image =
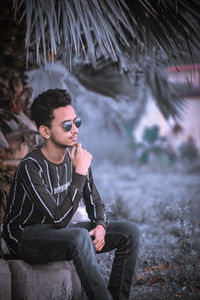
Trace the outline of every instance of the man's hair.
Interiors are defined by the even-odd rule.
[[[67,91],[63,89],[50,89],[46,91],[37,96],[34,100],[31,106],[31,119],[35,121],[36,125],[38,128],[42,125],[44,125],[50,128],[51,128],[51,123],[54,117],[53,112],[53,110],[60,107],[64,107],[68,105],[71,105],[71,97],[69,93],[67,93]]]

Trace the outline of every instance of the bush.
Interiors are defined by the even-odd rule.
[[[181,159],[189,161],[193,161],[197,159],[199,156],[198,149],[196,147],[194,142],[192,142],[194,141],[190,139],[186,142],[182,143],[180,147],[179,148],[179,154]]]

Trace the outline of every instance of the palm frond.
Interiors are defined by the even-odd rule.
[[[23,114],[22,115],[18,115],[14,114],[7,110],[3,109],[0,108],[0,129],[1,127],[0,134],[0,149],[9,148],[11,143],[13,142],[26,141],[29,146],[33,146],[35,139],[39,134],[38,131],[35,130],[31,121],[30,121],[28,125],[27,122],[23,119],[25,118]]]
[[[0,131],[0,150],[5,148],[9,148],[9,145],[4,136],[1,130]]]
[[[70,58],[70,63],[72,63],[72,57],[83,52],[87,60],[95,66],[98,53],[106,58],[110,57],[114,61],[118,60],[120,56],[123,56],[123,48],[129,48],[131,41],[135,40],[135,44],[139,47],[142,42],[149,49],[153,46],[158,46],[164,51],[170,61],[174,63],[174,57],[180,57],[181,51],[181,40],[184,39],[187,43],[188,50],[190,54],[190,48],[194,43],[199,49],[199,34],[198,30],[200,10],[200,2],[196,0],[178,0],[174,1],[168,0],[157,1],[153,0],[125,0],[127,1],[119,0],[115,1],[107,0],[28,0],[13,0],[13,4],[16,12],[20,12],[20,8],[23,4],[24,11],[21,10],[21,16],[26,16],[27,21],[26,44],[28,60],[30,49],[35,48],[37,55],[37,61],[46,63],[49,58],[53,61],[60,45],[64,46],[65,50]]]
[[[119,102],[123,99],[132,99],[132,102],[137,101],[139,95],[142,88],[142,76],[140,76],[140,71],[138,66],[133,72],[120,72],[119,69],[118,63],[113,62],[111,59],[105,60],[102,58],[98,60],[95,68],[90,64],[82,64],[74,66],[73,70],[73,74],[78,78],[79,82],[89,90],[115,99]]]
[[[130,46],[124,32],[124,27],[132,37],[133,31],[131,25],[128,19],[129,12],[128,8],[124,5],[123,0],[113,1],[106,0],[102,1],[96,0],[48,0],[14,0],[14,5],[16,12],[23,3],[24,9],[23,13],[27,18],[27,26],[26,39],[27,57],[31,47],[34,42],[37,53],[37,60],[41,62],[41,49],[43,52],[43,60],[45,64],[50,51],[52,60],[57,52],[57,48],[60,43],[64,45],[70,56],[74,53],[78,53],[83,50],[88,59],[95,64],[96,58],[96,43],[104,55],[108,55],[115,61],[120,49],[120,43],[126,46]]]
[[[180,64],[188,59],[190,63],[199,58],[200,46],[200,37],[199,33],[200,23],[200,2],[196,0],[133,0],[47,0],[13,0],[15,10],[25,16],[27,20],[26,45],[27,51],[27,59],[31,52],[36,51],[38,62],[46,64],[47,61],[57,59],[63,57],[69,69],[75,68],[74,72],[82,83],[90,89],[119,99],[121,95],[129,97],[138,91],[131,85],[137,73],[132,67],[133,64],[138,65],[159,106],[165,117],[171,115],[175,117],[178,113],[181,101],[171,84],[167,80],[167,76],[160,72],[169,64]],[[86,73],[77,74],[77,61],[80,57],[81,63],[88,62],[81,70]],[[105,63],[105,67],[99,67],[100,57]],[[163,55],[155,56],[155,49]],[[113,86],[113,90],[109,89],[109,85]],[[25,10],[18,9],[21,5]]]
[[[8,128],[12,129],[12,124],[10,122],[11,119],[16,125],[17,126],[19,122],[18,121],[15,115],[8,111],[0,108],[0,129],[1,127],[0,134],[0,149],[7,148],[9,148],[9,146],[8,142],[5,137],[3,133],[4,126],[2,125],[6,124]]]
[[[152,53],[148,55],[144,56],[143,51],[140,55],[134,56],[128,53],[124,63],[127,65],[129,62],[129,68],[124,72],[119,72],[119,64],[115,63],[110,60],[105,61],[104,59],[98,60],[96,68],[93,68],[91,64],[84,64],[76,65],[73,69],[74,74],[78,79],[80,83],[88,89],[112,98],[119,102],[124,100],[129,102],[130,106],[134,106],[136,102],[141,100],[144,96],[147,97],[147,89],[155,100],[159,109],[167,120],[170,116],[175,119],[180,117],[181,111],[183,108],[183,100],[180,95],[180,91],[175,89],[172,83],[168,81],[168,75],[165,61],[158,49],[152,49]]]
[[[134,27],[134,31],[138,31],[138,27],[143,27],[143,31],[140,30],[146,47],[150,50],[152,46],[158,46],[166,55],[172,64],[179,58],[182,47],[182,40],[192,47],[192,45],[196,45],[200,52],[199,22],[200,10],[200,3],[195,0],[179,0],[175,1],[167,0],[160,1],[150,0],[142,1],[144,0],[132,1],[128,0],[127,3],[130,9],[132,18],[138,25]],[[186,49],[190,52],[189,47]],[[192,55],[189,52],[188,56]],[[191,9],[188,9],[189,5]]]
[[[179,92],[172,83],[168,81],[168,76],[167,71],[162,67],[164,66],[159,66],[154,63],[148,66],[145,71],[145,75],[146,81],[148,85],[152,95],[155,100],[157,105],[159,109],[162,113],[165,118],[167,119],[170,117],[176,119],[180,118],[181,113],[184,108],[184,101],[181,97]]]

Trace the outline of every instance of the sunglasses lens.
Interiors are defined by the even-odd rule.
[[[72,122],[68,121],[69,122],[65,122],[63,126],[65,127],[63,128],[67,131],[70,131],[72,127]]]
[[[66,131],[70,131],[72,128],[72,122],[70,121],[66,121],[68,122],[65,122],[63,126],[65,130]],[[81,119],[80,118],[76,118],[74,122],[73,122],[76,127],[79,128],[81,125]]]
[[[74,122],[75,125],[78,129],[81,125],[81,119],[80,118],[76,118],[76,120]]]

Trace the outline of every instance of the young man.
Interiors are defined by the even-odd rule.
[[[44,263],[50,261],[73,260],[82,284],[89,299],[94,300],[120,299],[121,300],[128,299],[137,257],[139,242],[139,232],[137,227],[134,223],[126,221],[118,221],[106,222],[104,205],[95,186],[90,165],[92,160],[92,155],[82,147],[81,143],[77,143],[78,132],[81,122],[71,105],[71,97],[64,89],[48,90],[37,97],[31,107],[31,115],[37,126],[41,135],[44,139],[44,143],[25,156],[18,167],[11,187],[4,224],[3,236],[11,252],[17,257],[31,263]],[[112,250],[116,248],[108,289],[99,268],[96,254]],[[77,210],[81,199],[84,201],[90,222],[79,222],[74,224],[70,221]]]

